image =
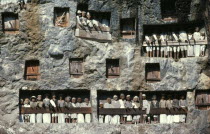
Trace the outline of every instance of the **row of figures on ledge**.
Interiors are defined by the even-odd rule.
[[[87,12],[78,10],[77,13],[77,28],[82,29],[80,30],[91,31],[99,31],[97,32],[105,31],[109,31],[109,23],[108,19],[101,18],[100,20],[100,18],[98,19],[92,19],[92,17],[91,15],[90,12]],[[95,16],[93,16],[93,18],[95,18]]]
[[[165,34],[167,33],[163,33],[159,35],[155,34],[150,35],[145,35],[145,38],[143,46],[144,46],[147,54],[147,57],[168,57],[177,59],[182,58],[188,57],[192,57],[196,56],[197,57],[201,56],[205,56],[205,49],[207,42],[207,37],[205,31],[205,30],[203,27],[200,31],[198,27],[196,27],[195,31],[192,35],[192,33],[186,33],[185,31],[181,31],[177,34],[173,32],[171,33]]]
[[[172,95],[168,95],[166,100],[164,93],[162,96],[159,102],[157,99],[157,95],[153,95],[150,101],[146,99],[146,94],[142,94],[142,104],[140,104],[138,96],[133,97],[133,100],[131,100],[131,96],[127,94],[126,99],[124,94],[122,94],[121,93],[119,101],[117,95],[113,95],[113,99],[109,98],[108,97],[104,105],[101,101],[100,104],[100,108],[141,108],[141,109],[146,111],[146,114],[140,115],[121,115],[123,116],[117,115],[99,115],[99,122],[101,123],[116,124],[129,124],[134,123],[132,124],[146,123],[150,124],[151,123],[185,123],[186,118],[186,114],[178,115],[170,115],[164,114],[154,115],[150,114],[150,109],[159,108],[165,108],[169,110],[172,109],[180,109],[186,110],[187,106],[187,103],[184,96],[181,96],[179,100],[177,96],[176,96],[172,99]],[[143,120],[143,122],[140,121]]]
[[[59,99],[57,101],[55,93],[50,100],[48,93],[46,94],[44,99],[42,101],[42,95],[38,95],[36,99],[36,96],[32,96],[29,101],[28,97],[27,99],[26,97],[24,101],[21,99],[21,107],[28,108],[44,108],[47,110],[51,110],[57,108],[68,108],[66,109],[72,108],[91,107],[91,105],[88,98],[85,98],[83,103],[82,101],[82,98],[78,97],[77,99],[74,97],[66,96],[64,101],[63,96],[64,95],[59,95]],[[20,120],[21,122],[40,123],[90,123],[91,121],[91,114],[87,114],[75,113],[71,114],[61,113],[38,113],[36,114],[21,114],[20,116]]]

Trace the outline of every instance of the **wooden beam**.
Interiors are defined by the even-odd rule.
[[[122,108],[99,108],[99,115],[137,115],[146,114],[146,110],[139,109],[129,108],[130,109]],[[150,110],[150,114],[156,115],[165,114],[171,114],[175,115],[178,114],[176,115],[181,114],[187,114],[187,109],[172,109],[168,110],[170,109],[160,108],[155,108]]]
[[[39,108],[21,108],[20,113],[23,114],[31,114],[36,113],[34,114],[39,113],[67,113],[65,114],[77,113],[90,114],[92,113],[92,109],[90,108],[68,108],[70,109],[64,108],[57,108],[53,109],[49,110],[51,109]]]

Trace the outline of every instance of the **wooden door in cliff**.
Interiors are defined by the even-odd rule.
[[[106,69],[107,72],[107,78],[114,78],[119,77],[120,73],[119,60],[120,59],[108,59],[107,62],[107,66],[106,64],[107,68],[106,66],[107,70]]]
[[[33,60],[29,61],[26,61],[25,75],[25,79],[28,80],[33,80],[31,81],[39,80],[40,75],[39,72],[39,61],[37,60]]]
[[[83,59],[71,59],[70,62],[70,75],[77,78],[83,75]]]
[[[145,70],[146,72],[146,81],[152,83],[153,82],[157,82],[161,80],[160,73],[160,65],[157,63],[150,63],[146,64]]]

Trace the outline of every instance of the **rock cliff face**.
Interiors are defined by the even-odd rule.
[[[90,134],[124,134],[129,133],[134,134],[138,133],[151,134],[206,134],[210,133],[210,120],[206,117],[210,116],[210,111],[203,111],[195,109],[195,90],[210,90],[210,78],[202,71],[207,67],[208,56],[200,57],[183,58],[178,61],[168,58],[154,58],[142,56],[142,45],[143,25],[148,24],[162,24],[166,23],[161,18],[160,0],[100,0],[74,1],[76,0],[38,0],[31,3],[26,4],[26,9],[20,10],[19,4],[15,2],[6,4],[0,1],[0,13],[7,12],[11,12],[18,13],[20,24],[19,34],[13,35],[4,33],[0,31],[0,124],[0,134],[23,134],[27,133],[31,134],[46,133],[58,133],[63,134],[67,133]],[[97,118],[97,90],[122,90],[163,91],[187,91],[188,109],[187,122],[183,124],[154,124],[124,125],[117,125],[99,124]],[[95,107],[92,115],[93,122],[89,124],[41,124],[19,123],[19,92],[24,86],[29,90],[59,90],[86,89],[90,90],[92,107]],[[88,3],[88,10],[111,12],[111,26],[112,42],[104,43],[83,39],[75,37],[77,3]],[[136,39],[122,39],[120,36],[120,18],[130,18],[131,17],[138,18]],[[40,63],[40,68],[41,80],[35,81],[30,81],[24,80],[24,76],[25,60],[38,59]],[[63,28],[54,26],[53,20],[54,12],[54,7],[68,7],[70,15],[70,26]],[[145,78],[145,63],[160,63],[161,77],[161,81],[156,83],[146,83]],[[69,72],[69,58],[84,58],[84,75],[79,78],[71,78]],[[106,79],[106,59],[113,59],[120,59],[120,77],[113,79]],[[190,12],[192,14],[185,19],[192,21],[197,21],[197,12],[201,10],[202,2],[198,0],[192,0]],[[0,29],[2,29],[2,17],[0,14]]]

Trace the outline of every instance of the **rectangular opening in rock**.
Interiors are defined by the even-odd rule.
[[[83,59],[81,58],[72,58],[74,59],[70,59],[70,73],[71,77],[78,78],[82,76],[83,74]]]
[[[4,33],[12,34],[16,34],[19,33],[19,23],[18,14],[13,13],[9,12],[5,12],[7,13],[2,13],[2,17],[3,21],[2,20],[3,29]]]
[[[204,110],[209,110],[210,108],[210,91],[200,90],[201,91],[196,91],[195,104],[197,109]]]
[[[70,16],[69,12],[69,8],[65,8],[55,7],[54,10],[54,25],[60,27],[68,27],[69,26]]]
[[[39,65],[40,67],[39,62],[38,60],[29,60],[25,62],[25,76],[24,74],[25,80],[28,80],[35,81],[40,79],[40,75],[39,70],[40,69]]]
[[[75,89],[59,90],[29,90],[28,91],[29,87],[24,87],[19,93],[19,110],[20,122],[41,123],[90,123],[92,119],[91,114],[92,112],[90,100],[90,90],[85,89],[81,90],[82,89],[73,90]]]
[[[160,72],[160,64],[158,63],[146,63],[145,69],[146,77],[146,82],[151,83],[157,82],[161,81]]]
[[[122,38],[127,39],[131,39],[135,38],[136,32],[136,23],[135,18],[125,18],[127,19],[122,19],[120,20],[120,24],[121,34]]]
[[[79,3],[77,6],[77,11],[80,10],[82,12],[83,11],[87,12],[88,10],[88,4],[83,3]]]
[[[161,11],[163,20],[169,21],[177,19],[176,7],[175,5],[177,0],[161,0]]]
[[[155,57],[174,58],[177,62],[180,58],[195,57],[202,57],[206,56],[207,49],[206,45],[208,44],[206,30],[205,26],[203,22],[198,21],[196,22],[192,22],[175,24],[153,25],[144,25],[143,30],[144,28],[143,43],[143,51],[145,56],[150,57]]]
[[[98,109],[98,113],[99,123],[108,123],[112,122],[114,124],[137,124],[144,123],[142,124],[148,123],[146,124],[167,123],[171,124],[174,123],[185,123],[187,115],[188,107],[187,109],[186,91],[129,91],[125,90],[119,91],[113,91],[99,90],[97,93]],[[147,114],[147,116],[143,115]]]
[[[120,72],[119,59],[107,59],[106,62],[106,72],[107,78],[116,78],[120,76]]]

